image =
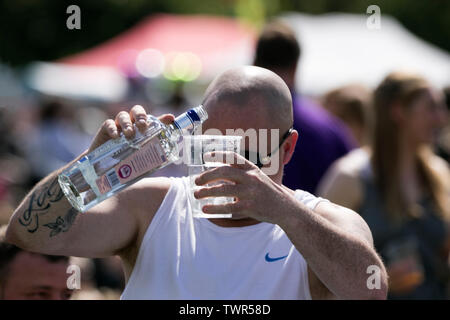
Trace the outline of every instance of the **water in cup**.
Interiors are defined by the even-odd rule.
[[[235,202],[233,197],[213,197],[198,199],[194,198],[194,192],[203,187],[195,184],[195,179],[203,172],[215,168],[229,165],[222,162],[205,162],[203,158],[204,153],[215,151],[226,151],[239,152],[240,148],[241,136],[228,136],[206,135],[199,135],[195,136],[186,137],[184,149],[185,151],[184,156],[188,167],[189,179],[189,192],[188,196],[194,217],[199,218],[232,218],[232,213],[216,214],[207,214],[202,211],[202,207],[207,204],[212,204],[217,205]],[[223,184],[230,184],[233,182],[227,181],[216,181],[205,186],[211,186]]]

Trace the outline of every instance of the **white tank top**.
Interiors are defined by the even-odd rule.
[[[278,225],[262,223],[244,227],[220,227],[205,219],[193,218],[191,209],[187,196],[188,180],[184,178],[171,178],[171,186],[148,228],[144,236],[134,268],[120,299],[182,299],[191,300],[200,299],[204,300],[287,299],[311,299],[309,288],[306,262]],[[313,210],[322,199],[297,189],[295,193],[297,199]]]

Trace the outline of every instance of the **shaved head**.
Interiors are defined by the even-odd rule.
[[[207,89],[202,103],[208,114],[208,118],[202,125],[202,134],[215,135],[237,135],[242,137],[241,144],[241,150],[247,159],[255,164],[261,160],[259,168],[277,184],[282,184],[283,167],[291,159],[298,136],[297,130],[290,130],[293,125],[293,116],[291,92],[283,79],[273,72],[267,69],[255,66],[243,66],[226,71],[213,80]],[[232,219],[246,219],[238,215]],[[263,158],[267,162],[261,164]]]
[[[277,128],[284,132],[290,128],[293,122],[291,94],[288,87],[282,79],[272,71],[263,68],[252,66],[246,66],[228,70],[216,78],[210,85],[206,91],[203,104],[208,113],[209,118],[205,124],[208,127],[216,127],[220,128],[224,126],[231,128],[241,128],[239,118],[245,118],[247,123],[252,123],[254,128]],[[221,123],[220,127],[217,123]]]

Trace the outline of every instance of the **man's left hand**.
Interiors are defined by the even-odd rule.
[[[210,214],[229,213],[241,217],[245,216],[253,218],[257,220],[276,224],[280,217],[280,212],[284,212],[284,207],[292,207],[296,200],[288,190],[288,189],[274,182],[256,166],[237,153],[229,152],[216,151],[204,155],[204,161],[219,161],[229,164],[229,166],[222,166],[206,171],[198,176],[195,181],[197,185],[201,186],[222,180],[230,181],[234,184],[221,184],[214,186],[207,186],[198,190],[194,194],[195,198],[216,197],[234,197],[236,201],[232,203],[217,205],[204,205],[203,212]]]

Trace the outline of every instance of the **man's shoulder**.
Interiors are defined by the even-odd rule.
[[[133,189],[141,191],[144,190],[148,191],[151,190],[165,190],[167,191],[174,182],[172,180],[175,178],[163,177],[148,177],[139,181],[134,185]]]
[[[148,177],[139,181],[127,189],[126,188],[128,195],[125,195],[125,201],[131,202],[133,207],[136,208],[137,215],[139,222],[139,229],[137,244],[137,248],[139,248],[141,242],[150,224],[157,213],[165,202],[170,203],[166,199],[169,195],[170,192],[177,192],[176,190],[180,187],[183,182],[183,178],[165,177]]]
[[[313,194],[309,192],[300,189],[296,189],[294,192],[294,197],[304,205],[312,210],[314,210],[319,203],[323,201],[328,201],[328,200],[321,197],[316,196]]]
[[[179,189],[183,187],[186,179],[183,177],[178,178],[172,177],[147,177],[137,182],[126,190],[124,197],[128,199],[125,200],[131,201],[140,208],[153,208],[155,213],[171,189]]]

